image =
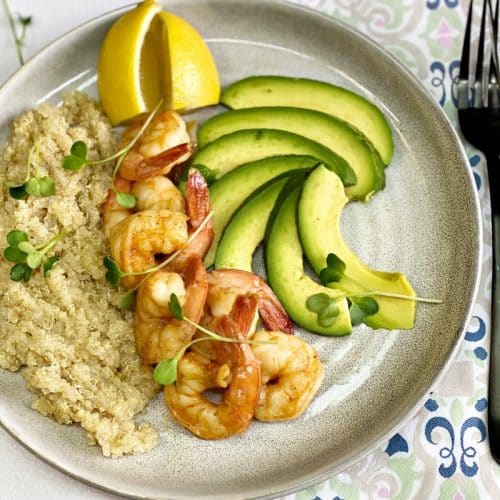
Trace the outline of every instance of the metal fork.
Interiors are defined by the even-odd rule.
[[[464,136],[471,144],[483,152],[486,158],[491,200],[493,260],[490,361],[488,396],[488,433],[491,452],[496,461],[500,462],[500,184],[500,85],[498,57],[498,22],[499,0],[496,0],[494,11],[492,5],[492,0],[483,0],[477,55],[471,59],[471,37],[474,0],[471,0],[468,15],[460,66],[458,89],[458,114],[460,126]],[[469,67],[474,65],[475,60],[474,77],[469,81]],[[490,51],[486,52],[489,45]]]

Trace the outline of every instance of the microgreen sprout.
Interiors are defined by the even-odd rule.
[[[29,196],[41,197],[45,197],[53,195],[55,191],[55,182],[51,176],[41,176],[39,150],[41,142],[38,138],[30,150],[28,156],[26,174],[25,178],[20,182],[6,181],[5,184],[8,189],[11,197],[20,200],[25,199]]]
[[[44,243],[36,246],[30,242],[27,233],[17,229],[13,229],[7,235],[7,241],[9,246],[4,249],[3,256],[7,261],[14,263],[10,273],[11,280],[28,282],[30,279],[34,270],[41,268],[44,276],[48,274],[58,259],[57,255],[48,256],[47,254],[51,251],[58,241],[64,237],[65,233],[61,231]]]
[[[134,272],[125,272],[121,270],[119,265],[112,257],[108,256],[104,257],[103,262],[106,269],[105,277],[110,284],[114,286],[118,286],[122,278],[130,276],[139,276],[144,275],[144,278],[133,288],[127,291],[122,298],[120,305],[120,310],[127,310],[132,308],[134,304],[134,293],[148,277],[150,274],[159,270],[166,266],[178,257],[183,250],[192,242],[205,227],[213,216],[212,210],[205,218],[194,232],[190,236],[184,246],[173,253],[166,259],[160,263],[144,271]]]
[[[175,382],[177,378],[177,367],[178,363],[182,358],[187,350],[193,345],[202,341],[218,341],[228,343],[265,344],[273,344],[276,342],[268,341],[257,341],[242,339],[228,338],[220,335],[207,329],[186,317],[183,313],[183,308],[176,294],[172,292],[169,302],[168,307],[171,314],[174,318],[180,321],[184,321],[193,326],[206,335],[205,337],[199,337],[193,340],[181,348],[173,358],[161,360],[155,368],[153,375],[154,379],[158,384],[165,385],[169,385]]]
[[[7,15],[11,32],[14,39],[16,50],[17,56],[21,67],[24,63],[24,59],[22,51],[26,34],[27,28],[32,22],[32,16],[22,16],[18,14],[16,20],[13,16],[9,6],[7,0],[3,0],[4,9]],[[19,34],[16,25],[16,21],[17,21],[21,29]]]
[[[325,293],[318,293],[307,298],[306,307],[312,312],[317,313],[318,317],[318,323],[320,326],[327,327],[331,326],[335,321],[339,313],[339,309],[335,298],[331,297]]]
[[[124,147],[112,155],[100,160],[90,160],[88,157],[88,148],[86,143],[82,141],[77,141],[73,143],[70,149],[70,154],[64,157],[62,161],[62,165],[65,170],[77,171],[86,166],[97,166],[105,164],[116,159],[116,163],[112,175],[112,189],[115,193],[117,203],[125,208],[133,208],[136,202],[136,198],[133,194],[117,191],[115,182],[118,171],[123,161],[129,152],[139,139],[149,125],[160,108],[163,100],[160,100],[131,141]]]
[[[324,293],[315,294],[309,297],[306,302],[306,307],[312,312],[317,313],[318,317],[318,323],[322,326],[327,327],[332,325],[339,313],[337,302],[342,299],[347,298],[350,303],[350,310],[351,321],[354,326],[358,325],[363,322],[366,316],[370,316],[376,314],[380,308],[373,296],[386,297],[421,302],[438,304],[442,302],[441,300],[418,297],[410,295],[388,292],[376,290],[361,283],[346,274],[346,263],[336,255],[330,252],[326,260],[327,266],[319,272],[320,281],[325,285],[329,285],[344,280],[351,282],[361,289],[361,292],[352,293],[344,292],[335,297],[332,297]]]

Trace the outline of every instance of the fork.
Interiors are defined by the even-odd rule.
[[[457,93],[459,125],[465,138],[474,146],[483,152],[487,162],[487,171],[490,189],[493,258],[490,358],[488,392],[488,433],[491,452],[496,461],[500,463],[500,190],[500,85],[498,57],[498,26],[499,0],[496,0],[493,12],[492,0],[483,0],[479,36],[474,75],[469,82],[469,66],[474,66],[474,59],[470,59],[472,22],[474,0],[471,0],[469,8],[462,52]],[[491,46],[488,57],[487,46]],[[487,43],[488,36],[491,43]]]

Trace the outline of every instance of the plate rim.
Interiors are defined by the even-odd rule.
[[[318,484],[341,472],[379,448],[382,443],[392,434],[406,425],[416,414],[428,398],[428,394],[442,379],[457,355],[472,317],[479,290],[483,266],[484,241],[482,213],[478,190],[473,188],[471,201],[473,202],[475,219],[477,224],[477,252],[475,264],[477,269],[468,306],[465,312],[462,328],[453,346],[446,355],[446,359],[434,375],[422,397],[417,400],[402,418],[398,419],[394,425],[360,453],[321,473],[296,485],[257,497],[243,497],[247,498],[272,499],[279,496],[293,494]],[[447,126],[447,135],[452,137],[462,159],[466,174],[472,187],[474,187],[474,178],[464,144],[452,122],[431,93],[408,67],[376,41],[343,21],[316,9],[288,0],[250,0],[254,3],[285,7],[291,10],[302,11],[307,15],[319,18],[338,27],[371,46],[391,62],[404,76],[425,93],[428,102]],[[29,70],[32,65],[53,49],[66,42],[71,35],[107,18],[113,18],[134,8],[138,3],[134,2],[99,15],[79,24],[63,34],[38,51],[9,77],[0,88],[0,97],[18,76]],[[156,497],[140,496],[131,492],[108,487],[81,476],[66,465],[48,457],[24,441],[8,424],[0,413],[0,426],[13,438],[37,458],[74,480],[112,494],[116,494],[131,498],[151,499]],[[248,4],[248,0],[231,0],[238,3]],[[213,0],[193,0],[202,3],[209,3]],[[157,0],[164,8],[167,0]]]

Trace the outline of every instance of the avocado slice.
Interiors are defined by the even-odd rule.
[[[265,249],[265,255],[268,281],[290,316],[297,324],[312,332],[323,335],[334,336],[347,335],[352,329],[347,300],[343,298],[336,300],[339,309],[339,313],[334,323],[329,326],[323,326],[318,323],[318,315],[307,308],[306,303],[309,297],[319,294],[325,294],[334,299],[343,293],[341,291],[321,286],[304,273],[303,264],[303,254],[297,230],[296,210],[301,188],[296,188],[289,195],[278,210],[268,234]]]
[[[296,78],[280,76],[253,76],[233,83],[222,92],[220,102],[230,108],[235,109],[269,106],[289,106],[317,110],[337,117],[345,121],[358,130],[368,138],[380,155],[384,163],[388,165],[392,159],[394,147],[390,126],[380,109],[362,96],[346,89],[329,83],[303,78]]]
[[[236,212],[225,229],[217,249],[215,264],[215,269],[232,268],[253,272],[252,265],[252,257],[257,247],[264,239],[268,221],[274,206],[284,186],[288,182],[288,178],[280,178],[269,183],[266,187],[246,201]]]
[[[292,155],[306,155],[314,157],[336,172],[346,186],[356,184],[357,180],[354,172],[346,161],[328,148],[316,142],[296,134],[284,131],[269,129],[249,129],[238,131],[225,135],[210,143],[198,151],[192,160],[191,166],[212,177],[218,179],[231,170],[242,164],[273,156]]]
[[[335,253],[346,265],[345,273],[350,279],[343,278],[337,282],[328,285],[354,294],[366,291],[358,283],[375,290],[412,296],[416,296],[413,289],[405,276],[401,273],[377,271],[366,265],[345,243],[340,232],[340,221],[342,210],[347,201],[341,181],[336,175],[320,165],[309,176],[304,184],[298,207],[298,227],[304,251],[312,267],[318,275],[325,266],[328,253]],[[364,323],[373,328],[398,329],[411,329],[415,325],[416,301],[377,296],[372,297],[377,301],[379,309],[376,314],[365,317]]]
[[[253,128],[274,129],[283,130],[297,134],[317,142],[330,149],[347,161],[354,171],[357,177],[357,181],[355,185],[346,188],[346,195],[351,199],[367,201],[374,193],[382,189],[385,185],[385,167],[378,153],[368,141],[358,132],[345,122],[333,116],[318,111],[289,107],[261,107],[230,111],[216,115],[205,122],[198,130],[198,146],[202,147],[224,135],[240,130]]]
[[[267,158],[242,165],[228,173],[209,187],[211,204],[214,212],[213,222],[214,226],[214,235],[211,247],[205,258],[205,266],[209,268],[214,262],[217,248],[224,229],[235,212],[252,194],[272,180],[280,176],[285,176],[302,171],[309,171],[319,163],[317,159],[307,156],[292,155]]]

